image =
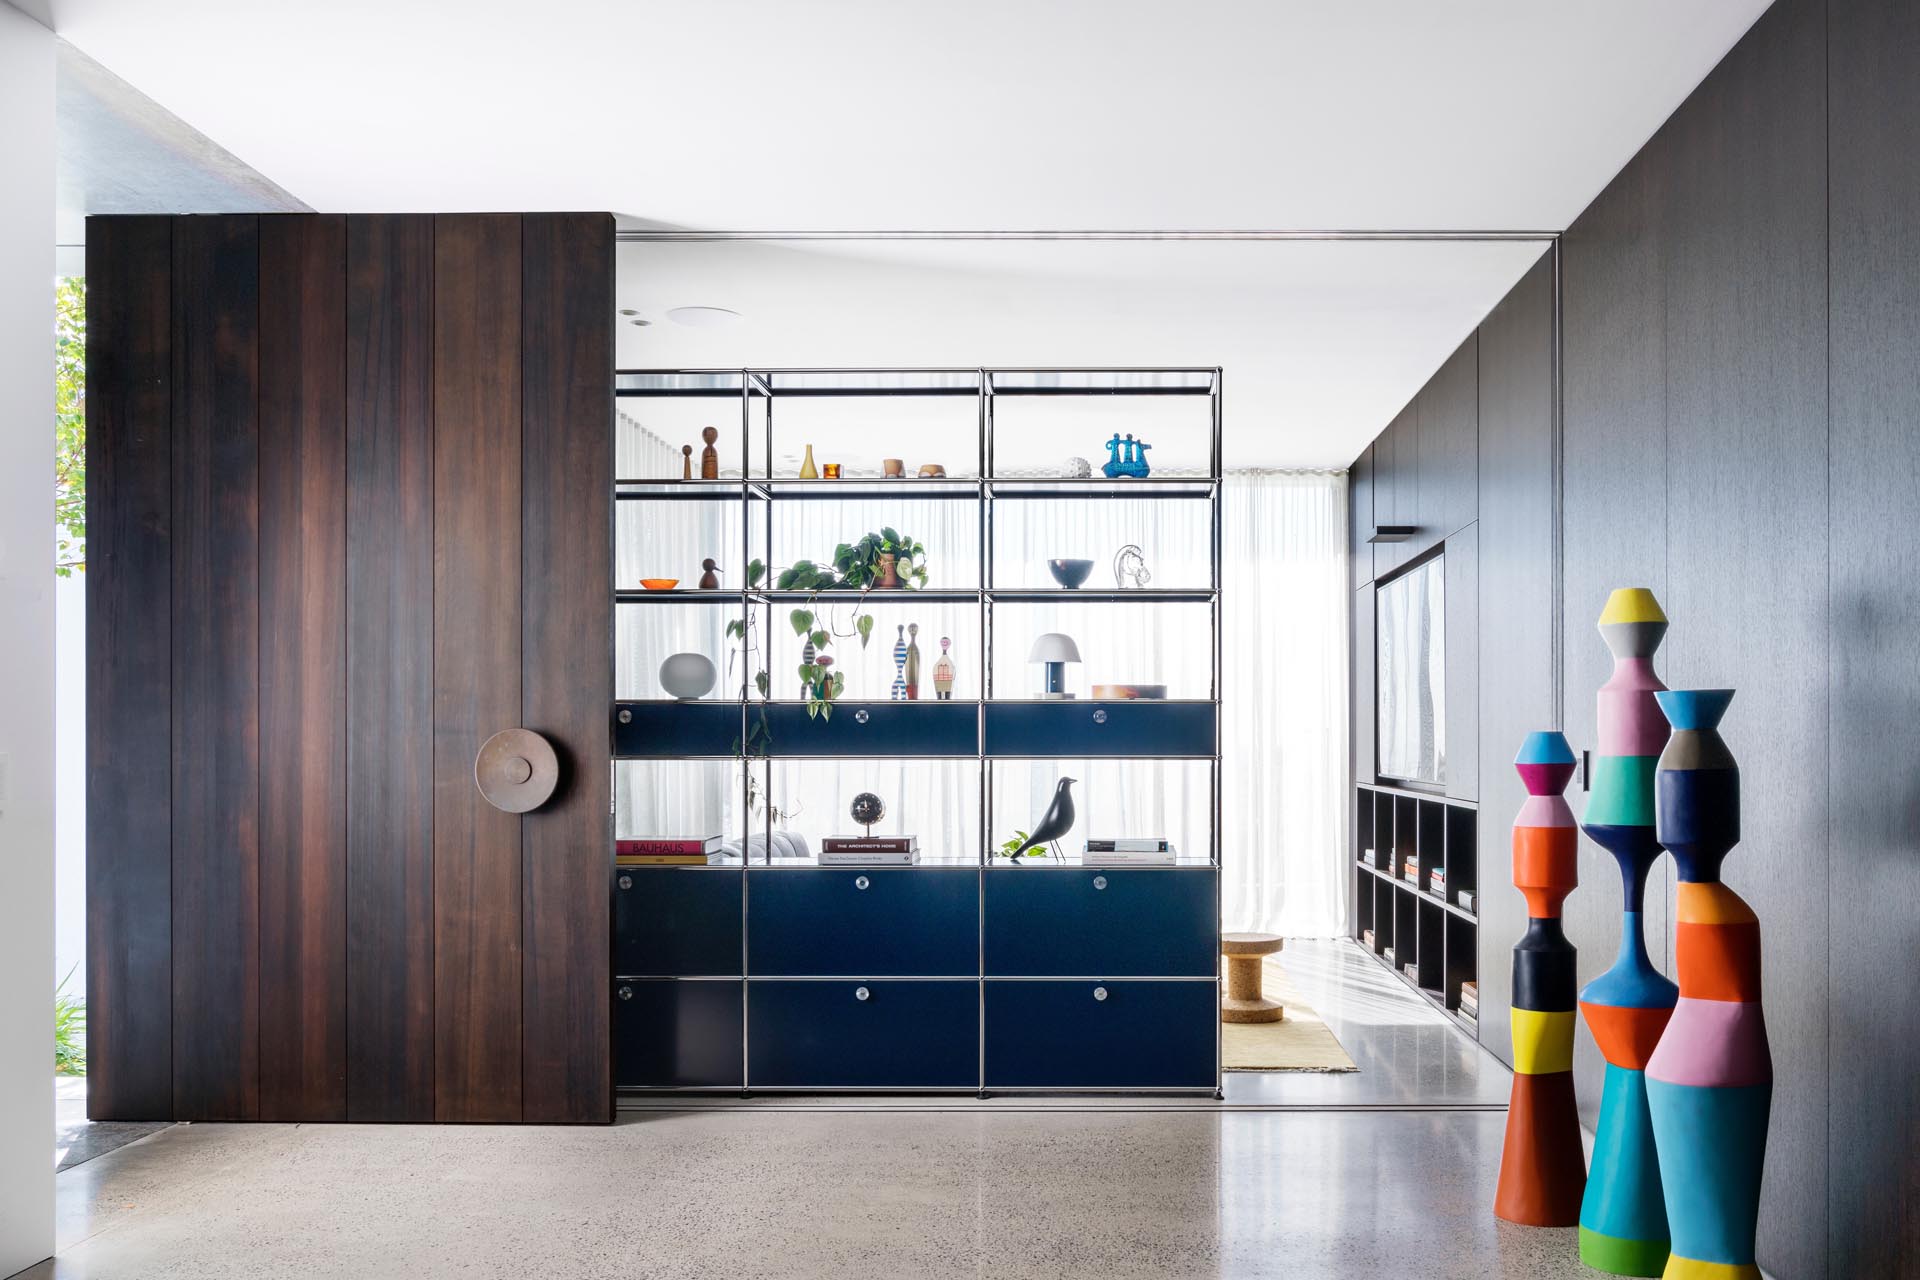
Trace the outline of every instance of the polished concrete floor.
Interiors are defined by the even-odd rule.
[[[689,1109],[628,1110],[608,1129],[178,1125],[58,1175],[60,1257],[26,1274],[36,1277],[877,1277],[1417,1277],[1548,1280],[1581,1275],[1571,1231],[1534,1231],[1497,1224],[1490,1212],[1503,1129],[1506,1073],[1359,952],[1299,946],[1289,952],[1289,975],[1328,1020],[1363,1071],[1341,1076],[1231,1078],[1226,1102],[1103,1101],[1060,1110],[1017,1099],[955,1100],[938,1106],[793,1100]]]

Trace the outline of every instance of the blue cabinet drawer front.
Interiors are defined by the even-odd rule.
[[[978,973],[978,871],[962,868],[841,868],[761,870],[749,873],[749,975],[970,977]]]
[[[742,1084],[743,981],[616,980],[615,985],[615,1081],[622,1086],[693,1086],[738,1087]]]
[[[974,981],[804,981],[754,980],[749,983],[749,1087],[972,1088],[978,1084],[978,983]]]
[[[614,971],[616,975],[741,975],[742,954],[742,876],[738,870],[657,867],[649,868],[622,868],[617,871],[614,904]]]
[[[1086,869],[1010,867],[986,873],[984,924],[985,973],[990,976],[1174,977],[1217,973],[1217,922],[1214,869]]]
[[[616,758],[674,758],[735,755],[742,731],[742,708],[737,702],[627,702],[615,706],[614,741]]]
[[[1205,981],[989,981],[985,983],[985,1081],[988,1088],[1216,1088],[1217,984]]]
[[[770,742],[756,749],[787,756],[976,756],[978,737],[977,703],[922,701],[836,702],[829,716],[809,718],[805,704],[775,704],[766,708]]]
[[[1101,701],[1070,700],[1041,702],[989,702],[985,709],[985,753],[994,756],[1063,757],[1211,757],[1214,753],[1217,709],[1213,703],[1151,700]]]

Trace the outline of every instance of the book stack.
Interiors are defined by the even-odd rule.
[[[1394,964],[1395,960],[1395,950],[1393,946],[1389,945],[1381,949],[1381,957],[1390,965]]]
[[[1464,981],[1461,985],[1458,1012],[1462,1018],[1477,1025],[1477,981]]]
[[[916,835],[879,836],[863,835],[859,836],[828,836],[823,839],[818,861],[823,866],[904,866],[917,864],[921,858]]]
[[[720,851],[724,840],[720,835],[704,837],[647,837],[616,840],[616,865],[623,867],[655,865],[705,865],[722,863],[730,859]]]
[[[1457,895],[1458,905],[1468,912],[1475,912],[1476,895],[1473,890],[1461,889]]]
[[[1365,947],[1370,951],[1374,949],[1375,937],[1374,929],[1368,928],[1362,931],[1361,939]]]
[[[1445,867],[1436,867],[1429,873],[1429,886],[1431,891],[1444,899],[1446,895],[1445,874]]]
[[[1085,842],[1082,859],[1084,865],[1097,866],[1161,866],[1174,865],[1177,860],[1177,853],[1171,842],[1164,838],[1152,837],[1118,837],[1114,838],[1090,838]]]
[[[1417,859],[1407,858],[1403,865],[1403,879],[1417,884],[1419,877]]]
[[[1417,961],[1409,961],[1404,965],[1402,970],[1406,977],[1419,987],[1419,966]]]

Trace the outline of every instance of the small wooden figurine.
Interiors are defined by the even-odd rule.
[[[703,428],[701,434],[706,447],[702,450],[701,479],[719,479],[719,472],[718,454],[715,445],[718,435],[717,427],[708,426]]]
[[[698,582],[698,588],[703,589],[717,589],[720,585],[717,574],[717,562],[711,558],[704,558],[702,565],[704,571]]]
[[[919,695],[922,661],[921,652],[917,646],[918,623],[908,624],[907,630],[909,638],[905,656],[905,695],[908,700],[917,700]]]
[[[683,480],[689,480],[693,479],[692,470],[692,446],[689,444],[682,447],[683,459]]]
[[[955,666],[949,654],[950,638],[942,637],[940,641],[941,653],[934,666],[933,677],[937,700],[951,700],[955,674]]]

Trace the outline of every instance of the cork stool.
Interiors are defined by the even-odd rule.
[[[1221,938],[1221,951],[1226,967],[1227,989],[1222,1001],[1221,1020],[1230,1023],[1261,1023],[1283,1021],[1285,1011],[1279,1002],[1265,998],[1262,991],[1262,969],[1264,957],[1283,950],[1282,937],[1261,933],[1224,933]]]

